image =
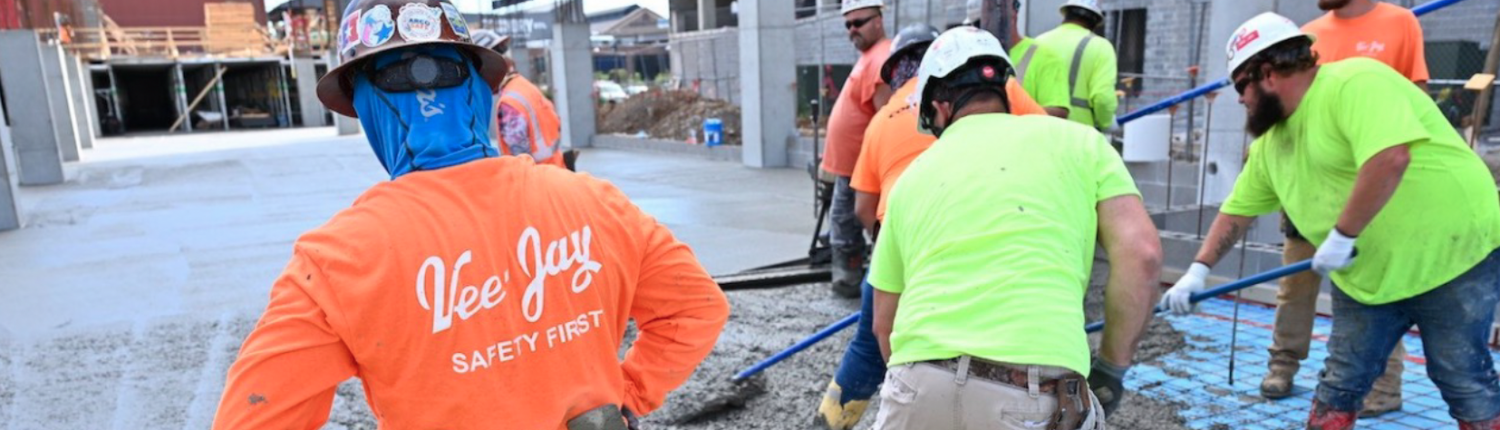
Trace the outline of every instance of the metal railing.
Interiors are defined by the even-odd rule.
[[[1122,125],[1144,116],[1159,112],[1173,106],[1202,96],[1230,85],[1229,77],[1224,77],[1152,104],[1124,115],[1117,117],[1117,122]],[[1460,2],[1465,0],[1435,0],[1414,7],[1410,10],[1418,17]]]
[[[106,60],[114,56],[177,58],[193,56],[228,55],[258,55],[285,52],[282,44],[272,41],[261,28],[227,31],[223,29],[210,29],[206,27],[115,27],[111,28],[79,28],[69,29],[66,38],[55,28],[37,30],[39,41],[46,43],[60,43],[73,54],[85,59]]]

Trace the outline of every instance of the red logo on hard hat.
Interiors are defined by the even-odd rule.
[[[1258,39],[1259,36],[1258,31],[1250,31],[1247,33],[1243,33],[1235,36],[1233,44],[1235,45],[1235,50],[1238,51],[1244,48],[1245,46]]]
[[[983,76],[987,79],[994,79],[996,72],[992,66],[984,66],[981,71]]]

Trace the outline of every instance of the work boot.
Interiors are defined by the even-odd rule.
[[[1314,399],[1312,411],[1309,416],[1307,427],[1308,430],[1349,430],[1353,429],[1357,418],[1355,411],[1339,411],[1330,409],[1327,405]]]
[[[1500,417],[1496,417],[1488,420],[1468,422],[1469,421],[1459,421],[1459,430],[1500,430]]]
[[[1289,397],[1293,390],[1293,380],[1300,367],[1300,362],[1287,353],[1281,352],[1273,352],[1272,357],[1268,364],[1269,369],[1259,387],[1261,395],[1265,398],[1274,400]]]
[[[863,260],[864,256],[859,253],[852,254],[845,252],[840,252],[839,248],[835,247],[830,265],[832,276],[831,289],[836,295],[846,298],[859,298],[861,294],[861,286],[864,276]]]

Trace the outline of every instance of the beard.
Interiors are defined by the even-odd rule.
[[[866,39],[862,34],[856,34],[850,37],[851,41],[859,52],[863,52],[869,49],[873,44]]]
[[[1327,11],[1335,10],[1345,6],[1352,0],[1318,0],[1317,4],[1320,10]]]
[[[1254,110],[1249,113],[1246,123],[1246,130],[1252,137],[1259,138],[1273,126],[1285,119],[1285,108],[1279,95],[1263,93]]]

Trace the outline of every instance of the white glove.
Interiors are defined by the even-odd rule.
[[[1203,291],[1210,268],[1202,263],[1194,262],[1183,276],[1162,297],[1159,306],[1168,309],[1174,314],[1181,315],[1192,313],[1196,306],[1190,301],[1191,295]]]
[[[1312,267],[1314,271],[1325,276],[1330,272],[1346,268],[1352,264],[1354,249],[1355,237],[1345,236],[1335,228],[1330,230],[1328,236],[1318,248],[1313,258]]]

